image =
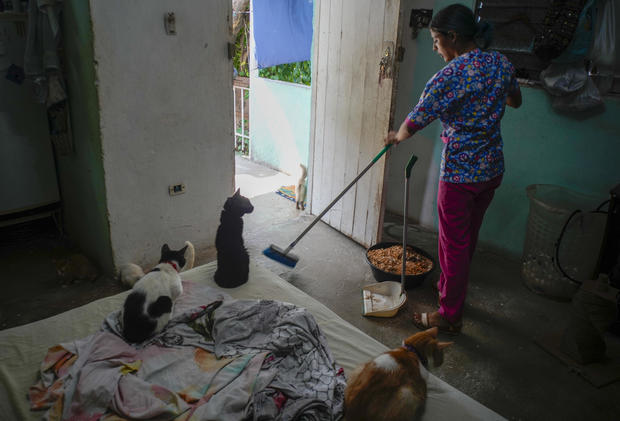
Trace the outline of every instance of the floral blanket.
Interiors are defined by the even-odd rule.
[[[162,332],[142,344],[129,344],[120,336],[119,311],[109,314],[99,331],[87,337],[51,347],[41,365],[40,378],[30,389],[28,394],[32,410],[45,410],[44,419],[114,420],[125,419],[226,420],[337,420],[342,417],[345,380],[344,371],[335,364],[322,334],[312,315],[304,309],[291,304],[267,300],[234,300],[216,289],[184,281],[184,293],[176,302],[171,320]]]

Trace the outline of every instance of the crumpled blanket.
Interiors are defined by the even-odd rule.
[[[120,334],[119,311],[109,314],[100,331],[85,338],[51,347],[42,363],[38,382],[31,387],[28,393],[32,410],[45,410],[44,419],[115,419],[122,418],[194,420],[337,420],[342,417],[345,380],[344,371],[334,363],[325,339],[312,315],[304,309],[291,304],[267,300],[235,300],[215,289],[184,281],[184,293],[176,302],[171,320],[162,332],[142,344],[127,344]]]

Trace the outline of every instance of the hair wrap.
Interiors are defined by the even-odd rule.
[[[492,26],[486,21],[479,21],[476,25],[477,30],[473,38],[477,46],[481,48],[487,48],[490,44],[492,40]]]

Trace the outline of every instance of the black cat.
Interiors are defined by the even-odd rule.
[[[217,285],[224,288],[233,288],[241,285],[248,281],[249,265],[249,256],[243,241],[243,223],[242,216],[253,211],[253,207],[249,199],[241,195],[239,188],[233,195],[226,200],[223,211],[221,212],[220,223],[216,235],[217,263],[217,269],[214,276],[214,279]]]

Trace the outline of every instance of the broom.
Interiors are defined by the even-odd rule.
[[[304,237],[306,234],[344,195],[381,157],[393,144],[387,144],[374,158],[355,178],[314,220],[285,250],[273,244],[272,244],[262,252],[264,255],[274,260],[290,267],[295,267],[299,259],[299,257],[291,253],[290,252],[300,239]]]

